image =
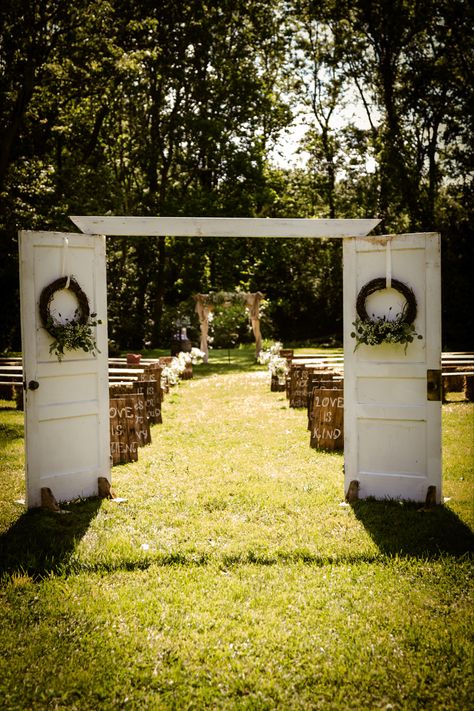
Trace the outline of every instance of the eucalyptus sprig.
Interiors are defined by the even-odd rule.
[[[81,350],[95,354],[100,352],[97,346],[93,330],[98,325],[102,323],[95,313],[92,313],[85,324],[78,322],[79,310],[76,309],[74,316],[71,320],[66,320],[65,323],[59,323],[49,316],[46,323],[46,330],[52,335],[54,340],[50,345],[49,352],[57,356],[58,360],[61,361],[65,354],[65,350]]]
[[[405,345],[405,353],[408,345],[416,339],[422,339],[421,335],[417,333],[413,323],[409,323],[406,319],[405,311],[401,312],[394,319],[390,319],[385,316],[379,317],[372,315],[372,319],[362,319],[358,316],[353,323],[355,330],[351,333],[351,337],[356,339],[355,351],[362,344],[373,346],[385,343],[399,343]]]

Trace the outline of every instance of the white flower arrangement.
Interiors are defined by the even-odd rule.
[[[175,368],[180,376],[185,371],[187,364],[191,362],[189,354],[182,352],[180,352],[176,358],[172,361],[171,366]]]
[[[273,358],[278,357],[282,346],[282,342],[275,342],[271,347],[266,350],[260,351],[257,359],[259,364],[265,365],[269,365]]]
[[[162,380],[170,387],[177,385],[180,379],[181,373],[184,371],[184,366],[182,371],[181,368],[182,367],[178,358],[174,357],[169,365],[166,365],[163,369],[161,375]]]
[[[178,380],[170,367],[171,366],[165,366],[161,373],[161,379],[164,386],[172,387],[177,384]]]
[[[288,365],[287,360],[279,356],[282,346],[281,342],[275,342],[271,347],[264,351],[260,351],[257,361],[262,365],[266,365],[273,376],[277,377],[280,384],[284,384],[288,370]]]
[[[185,366],[191,363],[192,363],[192,361],[191,354],[186,352],[182,351],[178,353],[177,357],[180,362],[181,363]]]
[[[169,367],[170,367],[172,371],[176,373],[178,376],[184,371],[185,365],[179,358],[175,357],[174,357],[171,362]]]
[[[274,356],[271,360],[268,367],[272,375],[276,376],[280,380],[284,380],[288,372],[288,364],[286,359],[278,356]]]
[[[191,361],[193,365],[201,364],[202,363],[205,356],[205,353],[201,350],[199,348],[193,347],[191,350],[189,356],[190,354]]]
[[[162,380],[170,387],[177,385],[188,365],[193,364],[198,364],[202,362],[205,354],[199,348],[192,348],[190,353],[181,351],[178,355],[173,358],[170,363],[163,368],[161,375]]]

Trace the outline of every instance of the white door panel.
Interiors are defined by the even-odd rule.
[[[105,250],[105,237],[47,232],[20,232],[20,269],[23,366],[25,383],[37,381],[38,389],[25,389],[25,433],[27,505],[31,508],[41,504],[41,488],[49,486],[58,502],[98,494],[98,477],[103,476],[110,480],[107,359],[108,355]],[[80,350],[66,352],[61,363],[49,350],[52,337],[42,326],[38,309],[39,297],[44,287],[65,274],[64,269],[75,277],[88,298],[91,313],[96,313],[103,323],[96,328],[96,342],[100,352],[95,355]],[[70,292],[60,291],[53,297],[54,307],[63,318],[71,318],[76,306],[75,298]]]
[[[344,244],[344,340],[345,362],[345,491],[353,479],[359,481],[359,498],[374,497],[378,499],[389,498],[424,501],[429,486],[435,485],[437,501],[441,501],[441,401],[427,400],[427,372],[431,369],[438,371],[441,367],[440,294],[440,236],[433,233],[417,234],[347,239]],[[367,282],[388,275],[412,287],[417,303],[416,331],[424,337],[408,345],[386,344],[375,346],[360,345],[355,351],[356,342],[350,335],[356,315],[356,301],[360,290]],[[395,292],[380,291],[370,296],[366,302],[367,314],[377,316],[394,314],[402,308],[405,300]]]

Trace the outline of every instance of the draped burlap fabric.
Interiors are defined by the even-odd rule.
[[[248,309],[250,317],[256,345],[256,355],[258,355],[262,349],[262,341],[260,327],[260,303],[263,298],[263,294],[259,292],[246,294],[246,305]]]
[[[193,296],[196,302],[195,310],[199,318],[201,335],[200,342],[200,349],[204,354],[203,360],[206,364],[208,361],[208,338],[209,318],[209,314],[212,310],[212,308],[207,302],[207,295],[203,294],[198,294]]]
[[[209,294],[196,294],[194,297],[196,303],[195,310],[199,318],[201,333],[200,344],[200,348],[204,353],[204,362],[208,362],[208,343],[209,315],[214,309],[212,298]],[[258,355],[262,348],[262,340],[260,326],[260,303],[264,296],[260,291],[253,293],[245,293],[241,295],[244,300],[244,304],[249,314],[256,345],[256,355]]]

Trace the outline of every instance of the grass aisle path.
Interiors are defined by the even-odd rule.
[[[353,508],[340,505],[343,499],[342,456],[310,450],[305,413],[288,409],[284,395],[269,392],[268,375],[255,371],[197,378],[181,384],[164,402],[164,424],[153,428],[153,445],[140,450],[140,462],[113,469],[113,486],[126,503],[89,501],[72,504],[62,517],[40,512],[18,517],[7,506],[0,548],[8,572],[0,590],[0,707],[8,709],[426,709],[469,709],[472,696],[472,552],[471,460],[455,445],[446,466],[445,492],[453,501],[430,514],[419,514],[416,506],[366,501]],[[458,404],[448,416],[454,442],[469,438],[473,407]]]
[[[342,454],[318,454],[310,449],[305,412],[289,409],[284,394],[270,393],[266,372],[255,372],[242,375],[225,376],[217,375],[185,384],[165,401],[164,410],[165,425],[158,433],[155,445],[140,458],[140,464],[129,467],[115,478],[117,492],[140,502],[140,506],[157,511],[152,521],[145,517],[143,527],[136,521],[133,526],[141,531],[135,543],[145,542],[150,546],[149,553],[176,555],[184,561],[213,561],[217,563],[255,561],[273,562],[278,559],[319,559],[323,555],[351,555],[351,535],[347,528],[348,512],[339,508],[343,495]],[[366,539],[365,551],[375,554],[376,548]]]

